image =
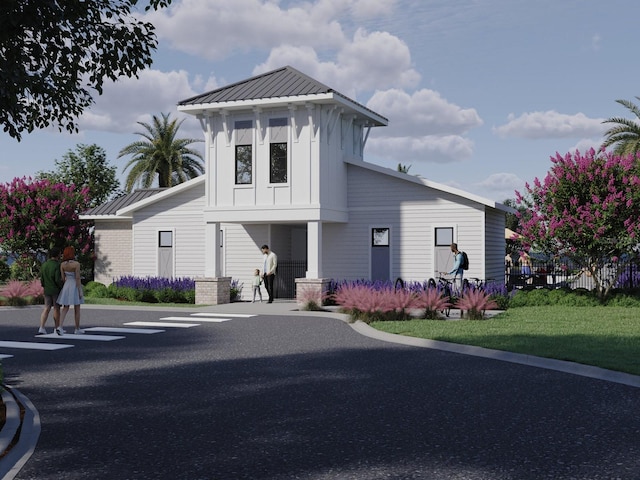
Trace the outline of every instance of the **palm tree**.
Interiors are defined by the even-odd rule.
[[[154,115],[152,125],[142,122],[136,122],[145,128],[147,132],[135,132],[145,139],[130,143],[119,152],[118,158],[128,155],[134,155],[124,168],[126,170],[131,167],[126,180],[125,190],[130,193],[135,185],[139,184],[144,188],[150,188],[157,177],[159,188],[170,187],[196,177],[204,173],[203,157],[201,153],[188,147],[190,144],[203,141],[195,139],[181,139],[176,137],[179,128],[184,120],[177,123],[177,119],[169,120],[170,114],[161,113],[161,119]]]
[[[614,145],[614,153],[618,155],[636,154],[640,152],[640,124],[634,120],[618,117],[614,117],[606,120],[602,123],[613,123],[618,125],[605,132],[606,139],[602,145],[604,147]],[[640,120],[640,108],[631,101],[623,100],[616,100],[616,102],[626,107]],[[635,98],[640,100],[640,96]]]

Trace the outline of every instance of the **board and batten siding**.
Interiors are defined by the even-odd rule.
[[[116,277],[132,274],[132,227],[130,219],[110,221],[106,220],[100,220],[95,222],[95,233],[96,258],[94,266],[94,280],[109,286]]]
[[[456,240],[475,262],[466,274],[479,277],[484,276],[484,235],[478,232],[484,232],[484,208],[476,202],[409,181],[383,174],[349,164],[348,172],[349,220],[348,224],[324,224],[324,263],[323,276],[336,279],[349,279],[370,278],[370,236],[372,227],[389,227],[391,231],[391,280],[400,277],[407,281],[422,281],[437,275],[434,264],[434,231],[436,227],[453,227]]]
[[[174,268],[174,277],[204,277],[204,263],[205,227],[203,217],[203,212],[205,200],[204,193],[204,184],[200,183],[189,189],[151,204],[135,211],[133,225],[133,275],[141,277],[158,275],[158,231],[173,231]]]

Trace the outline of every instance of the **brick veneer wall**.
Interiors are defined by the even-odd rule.
[[[96,251],[96,258],[94,270],[94,280],[109,286],[115,278],[132,274],[132,227],[130,221],[115,221],[111,222],[101,221],[96,223],[95,231]]]

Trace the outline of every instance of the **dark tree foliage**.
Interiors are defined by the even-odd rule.
[[[133,77],[152,63],[151,55],[157,44],[153,25],[136,19],[133,15],[139,0],[1,0],[0,5],[0,123],[6,133],[20,141],[22,133],[54,125],[60,130],[77,131],[76,119],[93,101],[94,93],[102,94],[104,79],[115,80],[122,76]],[[145,10],[167,7],[172,0],[147,0]]]

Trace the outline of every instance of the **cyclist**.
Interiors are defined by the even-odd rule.
[[[452,269],[446,274],[454,275],[452,284],[453,282],[454,289],[458,294],[462,291],[464,271],[463,266],[463,257],[462,253],[458,249],[457,243],[452,243],[450,246],[451,251],[454,255],[454,264]]]

